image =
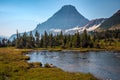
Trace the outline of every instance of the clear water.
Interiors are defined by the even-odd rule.
[[[75,51],[63,51],[57,52],[41,51],[38,51],[34,52],[29,52],[32,54],[27,54],[27,56],[30,56],[30,60],[27,62],[42,62],[42,64],[49,63],[49,64],[53,64],[59,68],[63,69],[65,71],[74,72],[78,72],[91,73],[98,78],[104,80],[110,79],[111,80],[120,80],[120,52],[111,52],[107,51],[93,52],[88,52],[84,53]]]

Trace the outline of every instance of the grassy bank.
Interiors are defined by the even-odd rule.
[[[93,51],[107,51],[105,50],[110,51],[120,51],[120,46],[105,46],[107,47],[99,48],[63,48],[59,47],[49,48],[51,47],[45,48],[36,48],[33,50],[42,50],[55,51],[60,51],[65,50],[78,51],[82,52]]]
[[[28,51],[32,50],[30,49],[17,49],[10,47],[6,48],[0,48],[0,80],[95,80],[97,79],[90,74],[78,73],[73,73],[65,72],[60,69],[56,68],[43,68],[38,65],[33,63],[33,65],[37,65],[37,66],[33,68],[32,66],[31,68],[31,64],[26,62],[29,58],[29,57],[23,55],[22,53]]]

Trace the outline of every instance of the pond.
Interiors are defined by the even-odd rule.
[[[92,74],[99,79],[106,80],[106,79],[115,80],[119,80],[120,78],[120,52],[104,51],[95,52],[91,51],[83,53],[82,52],[74,51],[61,51],[57,52],[41,51],[36,51],[34,52],[29,52],[31,53],[26,55],[30,57],[30,60],[27,62],[42,62],[42,64],[49,63],[49,64],[53,64],[59,68],[63,69],[64,71],[75,72],[79,72],[90,73]]]

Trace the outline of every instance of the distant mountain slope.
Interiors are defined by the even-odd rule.
[[[0,41],[5,38],[6,39],[8,38],[4,36],[0,36]]]
[[[93,31],[97,28],[106,20],[108,19],[106,18],[98,18],[100,19],[95,19],[90,21],[83,27],[76,27],[68,29],[65,30],[65,33],[69,34],[73,34],[77,32],[77,31],[81,33],[86,29],[88,31]]]
[[[109,18],[104,22],[100,25],[99,30],[100,28],[103,29],[116,29],[114,28],[119,29],[120,29],[120,10],[118,10],[114,15]]]
[[[84,27],[88,28],[93,26],[96,25],[102,24],[103,22],[107,20],[107,18],[100,18],[98,19],[94,19],[88,22]]]
[[[95,19],[90,21],[84,26],[88,31],[92,31],[99,27],[103,22],[107,20],[107,18],[98,18],[100,19]]]
[[[71,28],[75,26],[79,26],[83,27],[85,25],[90,21],[87,19],[78,12],[74,6],[70,5],[66,5],[64,6],[57,12],[51,17],[46,21],[44,23],[40,24],[38,24],[34,31],[38,30],[39,32],[39,29],[41,33],[42,32],[46,30],[47,31],[51,30],[52,29],[62,29],[63,30]]]

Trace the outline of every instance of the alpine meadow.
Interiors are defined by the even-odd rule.
[[[119,80],[120,78],[120,11],[119,0],[104,0],[99,1],[93,0],[94,1],[86,0],[52,0],[48,1],[40,0],[0,0],[0,19],[1,17],[0,24],[0,80]]]

